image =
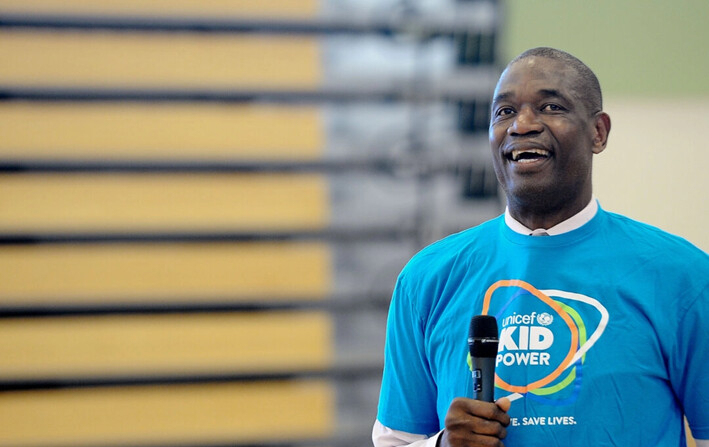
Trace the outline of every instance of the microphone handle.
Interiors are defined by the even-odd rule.
[[[472,357],[472,377],[473,399],[488,402],[494,402],[494,387],[495,365],[495,357]]]

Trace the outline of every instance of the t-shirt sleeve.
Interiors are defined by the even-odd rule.
[[[394,291],[388,315],[384,368],[377,419],[387,427],[404,432],[429,435],[439,431],[439,423],[436,411],[436,387],[429,365],[426,353],[425,326],[407,289],[404,279],[400,276]]]
[[[697,439],[709,439],[709,326],[705,317],[709,314],[709,287],[704,287],[699,296],[695,298],[680,321],[677,345],[674,351],[670,367],[672,384],[679,399],[683,406],[693,437]]]

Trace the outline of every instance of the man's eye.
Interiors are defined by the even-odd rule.
[[[556,104],[546,104],[542,107],[542,111],[553,112],[566,110],[561,106]]]
[[[502,107],[496,112],[496,116],[506,116],[511,114],[515,112],[514,111],[511,107]]]

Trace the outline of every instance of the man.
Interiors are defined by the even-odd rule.
[[[605,149],[612,122],[602,110],[600,85],[592,70],[572,55],[555,49],[537,48],[522,53],[505,68],[494,93],[489,135],[496,174],[508,199],[505,215],[432,244],[413,257],[399,276],[390,308],[382,389],[373,436],[375,447],[405,446],[547,446],[685,446],[684,419],[685,415],[699,447],[709,447],[709,324],[709,256],[682,239],[602,209],[592,196],[592,157]],[[496,404],[472,400],[470,371],[466,365],[468,324],[476,313],[496,316],[501,337],[496,362]]]

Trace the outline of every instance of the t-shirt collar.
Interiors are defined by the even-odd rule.
[[[578,213],[548,229],[544,230],[546,235],[553,236],[563,234],[579,228],[589,222],[596,214],[598,210],[598,204],[596,198],[593,196],[588,205]],[[515,232],[526,235],[530,235],[534,230],[528,228],[511,216],[508,206],[506,207],[504,216],[506,225]]]

